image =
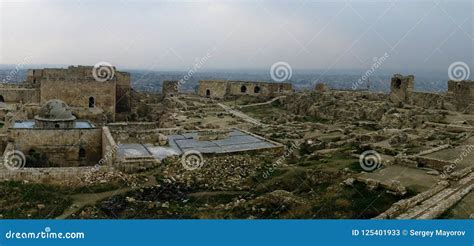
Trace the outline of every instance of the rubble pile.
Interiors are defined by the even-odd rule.
[[[252,156],[248,154],[242,155],[210,156],[204,156],[202,166],[194,170],[186,169],[180,158],[173,157],[165,159],[163,166],[163,174],[165,178],[168,178],[176,182],[184,184],[188,187],[210,190],[245,190],[249,188],[246,184],[247,179],[257,174],[261,168],[265,158],[261,156]]]
[[[93,169],[85,174],[83,181],[86,184],[94,184],[117,183],[125,183],[128,187],[133,187],[137,186],[138,181],[135,176],[126,174],[116,170],[109,168],[104,169]]]

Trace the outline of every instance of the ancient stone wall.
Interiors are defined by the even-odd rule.
[[[70,66],[66,69],[58,68],[32,69],[28,70],[26,82],[21,86],[29,88],[35,88],[39,89],[40,98],[41,104],[50,99],[60,99],[64,101],[72,107],[90,108],[91,104],[103,109],[107,115],[111,115],[111,120],[115,120],[115,112],[131,112],[131,84],[130,73],[118,71],[114,70],[114,76],[105,82],[96,81],[93,75],[93,66]]]
[[[448,83],[448,93],[453,100],[456,110],[463,112],[474,113],[474,81],[466,81],[468,80],[460,81],[454,81],[450,80]]]
[[[257,82],[235,81],[231,81],[229,84],[229,91],[228,95],[240,95],[263,96],[275,96],[279,94],[290,93],[292,92],[291,84],[281,83],[273,83]]]
[[[203,96],[201,97],[217,98],[221,98],[225,97],[227,93],[227,89],[228,85],[227,81],[199,81],[198,91],[198,95]]]
[[[54,165],[62,167],[70,166],[93,165],[97,163],[102,156],[102,130],[97,128],[89,129],[26,129],[13,128],[15,129],[10,129],[9,140],[15,143],[15,149],[22,151],[26,156],[33,152],[45,154],[50,162]],[[83,149],[81,154],[81,149]]]
[[[64,185],[71,185],[73,186],[82,184],[85,176],[88,175],[88,172],[92,172],[92,167],[70,167],[66,168],[27,168],[16,170],[0,169],[0,180],[5,181],[5,180],[18,181],[27,181],[35,183],[42,183]]]
[[[254,96],[259,96],[270,97],[287,94],[291,94],[293,91],[292,84],[288,83],[273,83],[265,82],[243,81],[199,81],[198,93],[200,96],[214,98],[222,98],[226,96],[241,96],[245,95]]]
[[[443,92],[443,94],[434,93],[422,92],[413,92],[412,95],[412,99],[411,97],[412,104],[421,107],[426,108],[445,109],[446,100],[446,96]]]
[[[102,127],[102,157],[98,164],[101,165],[112,165],[115,160],[116,152],[118,147],[117,144],[112,136],[108,127]]]
[[[93,80],[75,81],[74,82],[67,80],[43,80],[41,83],[41,105],[52,99],[59,99],[63,101],[72,108],[76,107],[87,108],[91,110],[95,108],[101,108],[113,121],[115,118],[115,103],[116,95],[115,97],[116,90],[114,81],[97,82]]]
[[[115,73],[116,81],[116,112],[120,113],[121,112],[130,112],[131,110],[131,82],[130,73],[124,72],[120,72],[116,71]]]
[[[5,168],[0,168],[0,181],[18,181],[22,182],[26,181],[34,183],[40,183],[57,185],[75,187],[79,187],[96,184],[113,184],[123,182],[123,174],[111,168],[102,168],[98,169],[95,167],[53,167],[51,168],[26,168],[15,170],[9,170]]]
[[[30,89],[17,87],[9,88],[4,88],[0,87],[0,102],[13,103],[38,103],[40,99],[39,96],[39,91],[36,89]]]

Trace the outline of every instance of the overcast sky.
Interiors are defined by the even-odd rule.
[[[98,62],[106,61],[120,68],[131,68],[161,70],[188,70],[201,58],[209,56],[202,69],[266,69],[279,60],[289,63],[293,69],[368,69],[374,62],[374,57],[382,57],[386,52],[388,57],[382,65],[383,69],[446,69],[452,62],[461,61],[473,65],[473,0],[443,1],[418,1],[414,0],[384,1],[176,1],[87,1],[83,0],[55,1],[9,1],[1,0],[0,64],[18,64],[26,60],[34,64],[71,64],[93,65]]]

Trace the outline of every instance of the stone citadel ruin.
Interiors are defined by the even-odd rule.
[[[25,155],[26,161],[20,168],[3,165],[0,169],[0,179],[69,185],[81,185],[97,170],[110,175],[119,171],[131,176],[159,168],[159,175],[192,187],[202,187],[221,191],[247,189],[248,178],[259,177],[261,170],[268,177],[276,175],[278,167],[284,169],[281,173],[303,172],[308,164],[319,172],[305,181],[319,184],[315,177],[332,180],[344,179],[344,184],[351,188],[364,183],[368,191],[381,189],[400,198],[393,206],[372,217],[383,218],[437,218],[469,194],[474,185],[470,153],[474,144],[474,113],[472,107],[474,100],[474,81],[448,81],[448,92],[432,93],[415,91],[415,77],[396,74],[390,81],[391,89],[390,94],[365,91],[332,90],[327,85],[318,84],[312,92],[296,92],[290,83],[278,83],[247,81],[200,81],[197,93],[180,93],[178,81],[164,81],[161,95],[134,92],[130,86],[130,73],[115,71],[114,76],[102,81],[93,77],[93,66],[72,66],[66,69],[29,69],[26,81],[18,85],[3,85],[0,89],[0,115],[5,121],[0,133],[4,164],[10,154],[17,151]],[[342,166],[340,157],[357,159],[366,150],[374,151],[380,155],[380,165],[370,171],[352,170],[353,166]],[[284,200],[302,207],[303,199],[295,198],[291,192],[278,190],[251,201],[225,204],[231,208],[256,207],[253,202],[265,200],[285,194]],[[145,120],[131,121],[131,114],[140,110],[144,116],[156,115],[158,120]],[[270,168],[258,162],[263,154],[277,159]],[[340,190],[341,184],[337,183],[327,189],[332,193]],[[405,199],[410,190],[417,195]],[[186,161],[190,155],[195,162]],[[210,162],[203,166],[203,158]]]

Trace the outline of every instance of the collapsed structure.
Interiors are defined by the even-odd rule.
[[[431,108],[451,110],[470,114],[474,113],[474,81],[467,80],[459,81],[454,81],[452,80],[448,81],[448,91],[439,93],[419,92],[414,90],[415,84],[415,77],[412,75],[404,76],[396,73],[391,80],[391,87],[390,100],[395,103],[401,103],[410,104],[426,108]]]

